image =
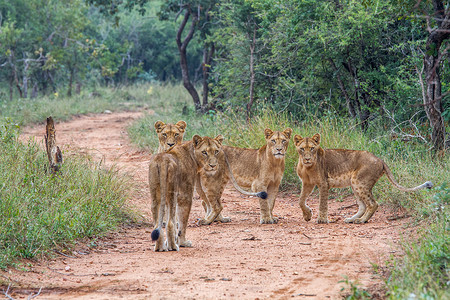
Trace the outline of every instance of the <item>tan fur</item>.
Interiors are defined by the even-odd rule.
[[[202,137],[195,135],[191,141],[170,148],[167,152],[154,155],[150,161],[149,170],[149,183],[152,202],[152,213],[155,224],[154,230],[152,233],[152,240],[155,232],[157,237],[155,247],[155,251],[173,250],[178,251],[178,246],[185,246],[189,247],[193,244],[185,238],[188,219],[192,204],[192,200],[194,189],[197,179],[197,174],[200,170],[212,175],[217,169],[218,161],[217,156],[220,152],[223,137],[219,136],[214,139],[207,137]],[[166,208],[168,212],[166,231],[167,238],[164,239],[162,230]],[[179,224],[178,233],[179,240],[177,241],[175,231],[175,212],[177,212],[177,219]]]
[[[224,172],[226,172],[224,156],[222,152],[219,157],[218,170],[213,174],[205,172],[199,172],[197,175],[196,190],[202,200],[202,204],[205,210],[206,214],[204,219],[199,220],[198,225],[207,225],[214,221],[214,220],[211,221],[212,216],[215,215],[215,220],[226,223],[231,221],[231,218],[223,217],[220,212],[223,208],[220,199],[224,189],[228,177],[224,178]],[[180,121],[175,124],[165,123],[161,121],[157,121],[154,126],[158,137],[159,143],[158,153],[165,152],[175,145],[179,145],[183,143],[183,138],[187,125],[185,121]],[[225,179],[225,183],[221,182]]]
[[[267,199],[259,199],[260,203],[260,224],[270,224],[277,223],[278,219],[273,216],[273,211],[275,200],[284,171],[285,167],[285,155],[289,142],[292,133],[292,129],[288,128],[283,131],[273,131],[270,129],[265,129],[265,133],[266,144],[258,149],[250,149],[222,146],[228,160],[231,171],[235,178],[239,186],[256,192],[263,191],[267,192]]]
[[[164,152],[168,150],[175,145],[182,144],[183,138],[187,125],[185,121],[179,121],[175,124],[169,124],[171,123],[166,124],[161,121],[157,121],[154,125],[156,131],[158,136],[159,144],[158,153]]]
[[[405,188],[399,185],[394,179],[391,172],[385,162],[371,153],[366,151],[349,150],[341,149],[324,149],[320,147],[320,135],[316,134],[311,138],[304,138],[299,135],[294,135],[294,142],[296,149],[299,154],[299,159],[297,167],[297,173],[302,183],[302,189],[299,203],[302,210],[304,219],[309,222],[312,215],[311,210],[306,204],[306,200],[316,185],[319,189],[319,210],[318,223],[328,223],[328,190],[331,188],[339,188],[351,186],[356,196],[359,207],[358,212],[350,218],[344,220],[348,223],[364,223],[368,221],[376,211],[378,206],[372,194],[372,189],[375,184],[382,175],[386,174],[391,183],[399,189],[403,191],[413,191],[424,187],[431,188],[432,186],[431,182],[427,182],[419,186],[412,188]]]

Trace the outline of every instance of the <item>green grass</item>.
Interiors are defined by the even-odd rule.
[[[17,126],[8,121],[0,125],[0,200],[0,268],[4,268],[14,263],[19,258],[36,258],[49,253],[55,249],[64,249],[74,244],[76,240],[97,236],[114,229],[127,219],[127,209],[124,205],[130,193],[130,183],[127,178],[118,175],[114,168],[105,169],[98,163],[92,163],[84,157],[76,156],[66,156],[61,171],[56,175],[51,175],[48,171],[48,160],[47,155],[35,142],[21,143],[17,141]]]
[[[445,185],[436,188],[438,192],[432,199],[436,201],[430,206],[430,215],[422,227],[418,240],[408,238],[403,242],[402,247],[404,253],[404,257],[393,261],[392,273],[387,281],[389,299],[450,299],[450,215],[448,210],[450,202],[450,188]]]
[[[0,117],[9,117],[17,123],[21,125],[25,125],[35,123],[43,123],[49,115],[56,120],[60,121],[69,119],[74,115],[93,113],[100,113],[107,110],[112,111],[120,111],[150,109],[156,109],[160,112],[164,112],[164,106],[165,100],[171,98],[180,101],[187,101],[187,97],[182,91],[182,86],[178,85],[164,84],[145,84],[140,85],[113,88],[98,88],[94,91],[85,90],[79,95],[68,97],[62,95],[54,94],[33,99],[27,98],[26,99],[18,98],[11,101],[0,97]]]

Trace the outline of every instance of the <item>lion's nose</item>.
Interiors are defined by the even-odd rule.
[[[208,165],[212,168],[215,168],[216,166],[216,164],[210,164]]]
[[[168,146],[171,147],[176,144],[174,143],[167,143]]]

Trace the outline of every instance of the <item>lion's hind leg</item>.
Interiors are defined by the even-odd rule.
[[[355,195],[357,199],[358,207],[358,211],[355,215],[351,216],[353,217],[347,218],[343,221],[347,223],[352,223],[357,219],[361,217],[365,212],[367,207],[365,201],[362,200],[366,198],[362,194],[361,188],[356,184],[352,184],[352,188]]]
[[[176,242],[177,240],[175,224],[176,212],[176,199],[174,194],[172,193],[169,204],[167,224],[166,230],[167,238],[167,242],[166,247],[168,251],[179,251],[179,247]]]
[[[354,184],[352,183],[352,188],[357,197],[359,207],[358,211],[355,215],[350,218],[351,222],[358,224],[367,222],[372,216],[375,212],[377,210],[378,206],[377,202],[375,201],[372,193],[372,189],[375,183],[376,182],[358,182]],[[346,219],[345,222],[349,223],[348,219]]]

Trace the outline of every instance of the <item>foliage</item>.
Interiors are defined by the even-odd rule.
[[[2,175],[0,181],[0,268],[4,268],[12,263],[18,258],[34,258],[47,254],[53,249],[62,249],[72,246],[75,240],[97,236],[112,230],[125,220],[125,211],[124,202],[129,194],[127,179],[118,175],[114,169],[104,169],[100,163],[95,164],[90,162],[85,157],[73,156],[65,156],[65,161],[60,173],[54,176],[47,171],[48,167],[47,154],[41,150],[37,143],[31,140],[24,144],[17,140],[18,132],[17,126],[7,121],[3,121],[0,130],[0,171]]]
[[[419,240],[406,239],[402,245],[405,255],[401,258],[393,262],[393,267],[392,272],[387,282],[389,299],[446,299],[450,297],[449,287],[450,277],[450,215],[448,210],[450,201],[450,189],[447,184],[443,184],[436,188],[438,191],[433,198],[435,202],[428,207],[430,217],[421,231]]]
[[[351,281],[348,277],[345,277],[345,279],[338,282],[343,283],[344,283],[348,286],[346,288],[345,286],[341,288],[341,293],[345,294],[343,298],[347,300],[357,300],[372,299],[372,297],[370,293],[365,290],[360,288],[358,282]]]

